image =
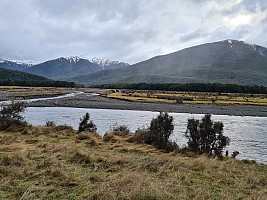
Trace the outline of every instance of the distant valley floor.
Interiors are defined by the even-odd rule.
[[[247,116],[252,116],[267,117],[267,106],[252,106],[248,105],[244,106],[241,105],[237,106],[224,106],[216,105],[194,104],[179,104],[157,103],[153,103],[133,102],[108,98],[96,95],[92,95],[89,93],[85,93],[72,97],[64,98],[60,99],[48,100],[43,100],[29,103],[28,106],[31,107],[72,107],[83,108],[106,109],[131,110],[154,111],[159,111],[181,113],[189,113],[204,114],[206,113],[218,115],[224,115]]]

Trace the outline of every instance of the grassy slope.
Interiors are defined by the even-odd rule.
[[[251,162],[237,161],[229,158],[222,161],[205,157],[188,157],[173,153],[167,154],[159,151],[148,145],[139,145],[126,142],[127,138],[116,136],[107,141],[96,135],[89,135],[83,140],[77,139],[77,134],[69,130],[61,130],[49,127],[32,127],[20,132],[0,132],[0,199],[127,199],[267,199],[267,166]]]

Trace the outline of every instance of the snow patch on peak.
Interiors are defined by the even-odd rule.
[[[67,60],[71,63],[71,62],[76,63],[81,59],[85,59],[83,57],[75,56],[70,56],[66,57],[61,57]]]
[[[8,59],[0,59],[0,63],[7,63],[11,64],[11,63],[19,65],[23,65],[32,66],[38,64],[37,62],[30,60],[22,60]]]
[[[255,44],[251,44],[243,41],[244,44],[248,45],[254,49],[256,52],[257,50]]]
[[[230,39],[225,39],[227,40],[223,40],[223,42],[226,42],[230,44],[230,45],[234,43],[240,42],[241,41]]]
[[[116,65],[114,64],[118,65],[125,66],[123,65],[127,66],[130,64],[119,61],[114,61],[102,59],[94,57],[95,58],[93,58],[90,60],[91,62],[99,65],[104,68],[111,65]]]
[[[255,44],[251,44],[244,41],[235,40],[229,39],[228,40],[224,40],[226,43],[227,41],[232,48],[234,46],[231,46],[235,43],[242,43],[246,45],[248,45],[253,48],[253,50],[257,51],[256,45]]]
[[[104,69],[112,65],[124,66],[128,66],[130,64],[119,61],[113,61],[106,59],[102,59],[95,57],[91,59],[87,57],[89,56],[69,56],[67,57],[60,57],[67,60],[71,63],[77,63],[79,60],[84,59],[82,60],[87,60],[92,63],[96,64],[100,66]]]

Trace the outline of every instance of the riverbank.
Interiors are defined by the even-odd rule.
[[[218,115],[223,115],[246,116],[252,116],[267,117],[267,106],[252,106],[248,105],[244,106],[224,106],[213,104],[214,105],[198,104],[179,104],[157,103],[152,103],[134,102],[103,97],[98,95],[92,95],[92,93],[84,93],[71,97],[63,98],[59,99],[47,100],[43,100],[32,102],[27,105],[30,107],[66,107],[85,108],[106,109],[129,110],[154,111],[159,111],[181,113],[191,113],[202,114],[206,113]]]
[[[71,129],[65,126],[53,127],[37,127],[31,126],[22,130],[17,129],[7,132],[0,132],[0,199],[120,199],[267,199],[267,165],[256,163],[252,161],[240,161],[230,158],[220,160],[203,156],[179,154],[179,152],[167,153],[162,152],[149,145],[142,145],[129,142],[129,136],[122,136],[116,135],[104,138],[96,134],[83,133],[79,135]]]
[[[130,110],[151,111],[160,111],[180,113],[191,113],[202,114],[207,113],[215,115],[222,115],[245,116],[252,116],[267,117],[267,106],[238,105],[222,105],[215,103],[211,104],[177,103],[163,103],[155,102],[153,103],[123,100],[121,100],[114,98],[109,98],[97,95],[91,95],[94,93],[101,93],[105,95],[111,93],[109,92],[113,90],[108,90],[93,88],[52,88],[30,87],[18,87],[0,86],[0,101],[15,100],[20,100],[32,98],[47,98],[56,96],[60,96],[66,94],[78,92],[84,92],[83,94],[79,94],[72,97],[67,97],[55,99],[50,99],[35,101],[28,104],[28,106],[33,107],[67,107],[82,108],[105,109]]]

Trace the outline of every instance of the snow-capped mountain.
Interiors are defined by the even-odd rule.
[[[106,59],[97,58],[95,57],[91,59],[89,57],[85,56],[69,56],[67,57],[61,57],[65,59],[66,59],[71,63],[76,63],[80,60],[87,60],[92,63],[96,64],[100,66],[105,70],[113,69],[118,68],[129,66],[129,64],[124,62],[118,61],[114,61]]]
[[[101,66],[106,70],[108,69],[112,69],[124,67],[129,66],[129,64],[124,62],[118,61],[105,60],[98,58],[94,57],[96,58],[91,59],[90,61],[93,63],[97,64]]]
[[[118,68],[124,67],[129,65],[129,64],[118,61],[113,61],[97,59],[89,59],[88,57],[82,56],[69,56],[67,57],[62,57],[52,60],[47,61],[33,66],[29,68],[25,69],[25,72],[31,73],[47,77],[48,78],[56,79],[61,80],[67,80],[75,76],[91,74],[100,71]]]
[[[62,57],[44,62],[26,69],[25,72],[36,74],[42,76],[53,79],[62,80],[66,80],[69,78],[83,74],[88,74],[96,72],[102,70],[102,67],[89,61],[89,60],[76,56],[72,56],[70,57]]]
[[[38,63],[34,62],[36,61],[28,60],[21,60],[7,59],[0,59],[0,63],[6,63],[4,62],[9,63],[14,63],[20,65],[25,65],[32,66]]]
[[[58,59],[65,59],[69,61],[71,63],[76,63],[80,61],[81,60],[90,60],[86,57],[78,56],[70,56],[66,57],[62,57]]]
[[[33,61],[27,60],[2,59],[0,59],[0,68],[4,68],[12,70],[17,70],[44,76],[48,78],[63,80],[76,76],[90,74],[99,71],[112,69],[124,67],[128,66],[130,64],[124,62],[116,61],[105,60],[97,58],[90,59],[90,58],[83,56],[69,56],[67,57],[62,57],[52,60],[46,61],[42,63],[37,63]]]
[[[28,68],[37,64],[36,62],[29,60],[22,60],[6,59],[0,59],[0,68],[6,68],[6,69],[22,71]]]
[[[66,59],[71,63],[76,63],[80,61],[78,60],[87,60],[92,63],[96,64],[100,66],[105,70],[119,68],[129,66],[129,64],[124,62],[118,61],[114,61],[98,58],[95,57],[91,59],[86,56],[69,56],[67,57],[63,57],[61,58]]]

